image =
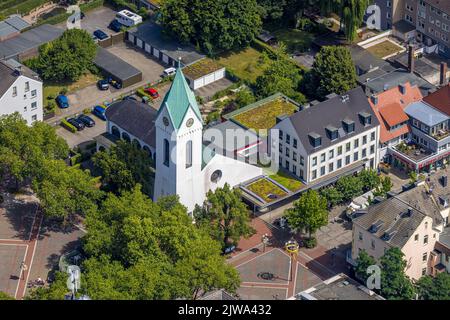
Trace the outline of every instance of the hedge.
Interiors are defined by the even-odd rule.
[[[78,153],[75,154],[75,155],[70,158],[70,165],[73,166],[82,162],[83,158],[82,160],[82,154]]]
[[[148,94],[143,90],[145,89],[140,88],[138,89],[137,89],[136,93],[139,97],[143,98],[141,97],[148,97],[150,100],[151,101],[154,99]]]
[[[77,132],[77,128],[68,122],[67,121],[66,119],[62,119],[60,124],[65,128],[73,133]]]

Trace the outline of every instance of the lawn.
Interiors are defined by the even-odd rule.
[[[281,97],[270,101],[269,101],[260,105],[256,107],[240,113],[233,117],[234,120],[240,123],[244,126],[249,129],[253,129],[257,131],[261,129],[269,129],[273,127],[276,123],[276,117],[282,115],[291,115],[297,110],[297,106]]]
[[[403,48],[391,42],[391,41],[386,40],[382,42],[367,48],[365,49],[367,50],[375,56],[381,58],[383,58],[390,55],[395,53],[401,51]]]
[[[313,40],[314,35],[308,32],[295,29],[280,29],[273,32],[272,33],[277,39],[279,42],[283,42],[287,47],[287,51],[291,53],[300,52],[304,52],[310,47]]]
[[[223,54],[218,58],[217,62],[231,71],[237,76],[243,80],[246,80],[252,83],[255,82],[257,77],[261,75],[269,64],[270,60],[265,60],[262,53],[251,47],[245,49],[238,52],[230,52]]]
[[[286,173],[280,170],[275,174],[269,176],[270,178],[283,186],[291,191],[296,191],[300,189],[303,185],[303,183]]]
[[[278,186],[272,182],[264,178],[262,178],[250,184],[246,188],[262,198],[265,202],[269,203],[274,201],[278,198],[285,196],[287,193],[282,189]]]

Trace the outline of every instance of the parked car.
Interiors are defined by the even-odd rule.
[[[168,68],[163,71],[163,75],[166,76],[170,76],[175,74],[176,73],[176,69],[172,67]]]
[[[120,32],[123,26],[120,22],[115,19],[113,20],[112,20],[108,26],[108,28],[114,31],[115,32]]]
[[[92,112],[95,115],[102,120],[105,121],[107,120],[105,115],[106,109],[106,108],[99,105],[98,105],[96,106],[95,106]]]
[[[108,83],[113,86],[113,87],[117,89],[121,89],[122,88],[122,84],[118,81],[117,81],[110,77],[109,79],[108,77]]]
[[[86,115],[83,114],[77,117],[78,120],[84,123],[84,125],[88,127],[91,127],[95,126],[95,121],[90,117]]]
[[[103,79],[104,80],[99,80],[97,83],[98,88],[101,90],[107,90],[109,89],[109,85],[108,81]]]
[[[67,122],[74,126],[78,131],[80,131],[84,129],[85,127],[84,123],[75,118],[71,118],[67,119]]]
[[[57,96],[55,100],[56,100],[57,105],[61,108],[68,108],[69,106],[69,102],[67,96],[61,94]]]
[[[93,32],[93,35],[97,38],[101,40],[103,40],[109,37],[108,36],[105,32],[101,31],[103,30],[98,29]]]
[[[148,93],[153,99],[155,99],[159,97],[159,94],[157,90],[153,88],[149,87],[151,88],[146,88],[144,91]]]

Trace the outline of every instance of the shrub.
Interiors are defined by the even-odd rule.
[[[148,97],[151,101],[152,99],[152,97],[148,94],[145,92],[143,88],[138,88],[140,89],[137,89],[136,93],[139,97],[143,98],[144,97]]]
[[[78,153],[75,154],[75,155],[70,158],[70,165],[73,166],[82,162],[82,154]]]
[[[307,248],[314,248],[317,244],[317,239],[314,237],[310,237],[312,238],[307,238],[303,240],[304,246]]]
[[[64,95],[65,95],[69,92],[68,91],[67,87],[63,87],[60,91],[59,94]]]
[[[216,111],[209,113],[206,118],[206,123],[209,124],[211,122],[216,121],[220,119],[220,113],[219,111]]]
[[[65,119],[63,119],[60,124],[65,128],[73,133],[77,132],[77,131],[76,127],[71,124]]]
[[[47,96],[47,100],[53,100],[57,97],[53,94],[50,94]]]
[[[45,107],[45,111],[48,113],[53,112],[56,110],[56,104],[53,100],[49,100],[51,101],[48,101]]]
[[[89,114],[93,111],[92,110],[91,108],[86,108],[82,111],[84,115],[85,114]]]

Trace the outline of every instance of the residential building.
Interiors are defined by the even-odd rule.
[[[393,197],[368,208],[368,212],[357,218],[353,222],[353,235],[351,256],[350,263],[354,264],[361,251],[364,250],[378,262],[387,250],[393,247],[399,248],[404,254],[404,258],[407,263],[405,274],[415,280],[426,274],[430,274],[428,267],[428,263],[430,255],[434,248],[438,235],[439,231],[434,228],[433,220],[431,217],[397,197]]]
[[[410,104],[422,100],[423,97],[420,90],[416,84],[414,86],[407,82],[380,93],[372,95],[369,99],[369,103],[380,123],[380,159],[384,160],[384,162],[390,162],[390,155],[388,151],[388,146],[394,146],[408,138],[410,130],[409,123],[409,118],[403,110]]]
[[[342,273],[337,275],[299,293],[289,300],[362,300],[385,300],[385,299],[371,290],[352,279],[348,276]]]
[[[291,172],[305,183],[326,184],[331,183],[340,176],[358,171],[364,168],[377,168],[379,161],[379,153],[378,149],[380,130],[380,124],[369,104],[363,90],[359,86],[342,96],[334,95],[329,95],[328,100],[309,107],[305,107],[299,111],[277,123],[271,130],[271,153],[272,161],[278,161],[280,166]]]
[[[0,115],[5,115],[17,112],[26,120],[29,125],[36,121],[43,121],[43,110],[42,81],[37,74],[28,68],[13,60],[9,60],[7,61],[0,61]]]
[[[447,177],[450,172],[448,169],[431,175],[423,182],[419,183],[416,187],[368,208],[366,213],[357,218],[353,222],[353,237],[350,263],[354,264],[360,252],[364,250],[378,261],[383,256],[385,251],[392,247],[397,247],[404,253],[407,263],[406,274],[416,280],[425,274],[434,275],[441,270],[450,270],[446,264],[449,251],[447,245],[449,230],[448,224],[450,189],[447,185]]]

